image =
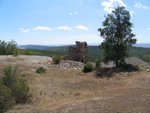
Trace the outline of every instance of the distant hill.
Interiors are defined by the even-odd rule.
[[[50,48],[57,47],[55,46],[51,46],[37,45],[18,45],[18,48],[23,49],[28,49],[41,50],[46,50]]]
[[[138,43],[133,46],[139,47],[150,48],[150,43]]]
[[[67,44],[69,45],[62,44],[58,44],[60,45],[18,45],[18,48],[23,49],[27,49],[42,50],[50,50],[54,51],[57,50],[58,51],[62,49],[60,48],[67,49],[68,49],[69,46],[74,46],[76,45]],[[149,48],[150,48],[150,43],[138,43],[132,46],[138,47]],[[97,46],[100,44],[96,43],[93,43],[95,44],[87,44],[90,46],[94,46],[92,47]]]
[[[35,48],[37,49],[30,49],[30,50],[34,55],[49,56],[51,57],[55,55],[59,55],[63,56],[68,54],[68,49],[70,46],[53,47],[49,47],[45,46],[47,47],[43,46],[45,47],[37,46],[34,47]],[[142,59],[144,59],[145,56],[150,55],[150,48],[136,47],[131,47],[129,52],[130,52],[129,58],[130,57],[136,57]],[[98,47],[99,46],[88,46],[88,57],[89,61],[90,61],[94,62],[95,60],[96,59],[101,57],[102,56],[101,51]],[[25,50],[21,49],[20,52],[22,54],[24,54]],[[32,45],[27,47],[33,47]],[[38,47],[40,48],[40,50],[36,50],[38,49]],[[42,50],[43,49],[45,50]]]

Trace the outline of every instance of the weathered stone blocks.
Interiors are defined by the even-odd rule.
[[[69,54],[63,57],[63,60],[69,60],[80,61],[84,63],[86,63],[88,60],[88,47],[86,42],[82,42],[76,41],[76,47],[69,47],[69,51],[68,49],[69,53]]]

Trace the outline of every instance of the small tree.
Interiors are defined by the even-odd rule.
[[[116,67],[120,66],[119,65],[119,61],[124,61],[125,59],[129,54],[129,47],[136,43],[136,39],[132,38],[135,36],[132,32],[131,28],[133,25],[130,21],[130,16],[129,12],[125,10],[125,7],[120,7],[118,6],[112,13],[107,15],[106,18],[106,19],[103,23],[104,28],[99,28],[98,31],[100,32],[100,36],[103,37],[104,41],[103,40],[102,44],[99,46],[101,50],[102,48],[103,58],[105,62],[112,61],[114,61],[116,63]]]

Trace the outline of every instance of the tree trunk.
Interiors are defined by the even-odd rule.
[[[119,67],[118,59],[116,59],[116,67]]]

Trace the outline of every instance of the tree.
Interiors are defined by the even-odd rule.
[[[0,39],[0,55],[13,55],[16,51],[17,47],[17,43],[13,40],[8,42],[2,41]]]
[[[135,36],[132,32],[131,27],[133,27],[133,25],[130,21],[130,16],[129,12],[125,10],[125,7],[119,7],[119,6],[110,14],[109,14],[105,17],[106,19],[103,23],[104,28],[99,28],[98,30],[100,33],[100,35],[104,40],[100,46],[99,47],[102,51],[103,56],[103,60],[107,63],[109,61],[114,61],[116,65],[117,68],[118,66],[120,61],[124,61],[125,59],[129,54],[129,47],[136,43],[136,39],[132,38]]]

